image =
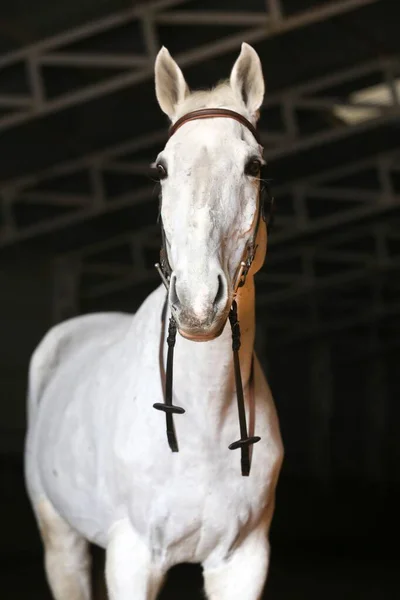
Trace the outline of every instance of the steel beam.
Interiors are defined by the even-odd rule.
[[[265,26],[269,26],[269,15],[264,12],[251,12],[235,11],[231,12],[225,11],[202,11],[198,10],[188,11],[189,10],[181,11],[173,10],[155,16],[155,21],[160,24],[167,25],[190,25],[227,26],[231,25],[235,26],[239,25],[244,26],[255,26],[259,27],[261,23],[265,22]]]
[[[125,88],[140,84],[153,76],[152,63],[154,59],[155,47],[158,43],[156,25],[157,21],[179,21],[183,26],[187,21],[210,26],[210,20],[222,18],[228,23],[234,18],[231,13],[217,14],[194,11],[175,13],[171,11],[164,13],[166,9],[183,3],[183,0],[159,0],[117,13],[45,40],[21,50],[7,54],[0,59],[0,68],[18,64],[25,64],[28,75],[28,82],[31,95],[31,104],[15,113],[11,113],[0,119],[0,131],[46,115],[53,113]],[[49,63],[61,65],[75,61],[69,52],[66,57],[63,52],[63,47],[82,40],[88,40],[95,35],[114,29],[138,19],[144,32],[147,49],[147,56],[139,57],[132,56],[132,65],[123,57],[118,58],[104,55],[83,57],[80,67],[101,65],[101,56],[104,58],[103,66],[117,65],[136,66],[143,60],[138,69],[109,77],[102,82],[86,86],[73,92],[68,92],[51,99],[47,99],[45,78],[41,70],[41,66]],[[288,16],[282,16],[278,3],[271,3],[271,19],[266,11],[263,24],[260,15],[248,16],[243,20],[243,31],[216,42],[186,51],[177,55],[177,59],[182,66],[188,66],[226,53],[236,48],[244,40],[254,43],[274,37],[348,12],[373,3],[379,0],[337,0]],[[245,29],[249,22],[254,26],[249,29]]]
[[[332,372],[330,339],[315,339],[311,342],[309,359],[310,379],[309,420],[310,426],[307,437],[309,444],[308,464],[310,465],[312,477],[325,487],[329,485],[332,476],[331,453],[331,424],[334,405],[333,376]]]
[[[393,189],[390,173],[391,169],[396,168],[399,152],[381,153],[378,158],[359,161],[349,166],[341,167],[299,180],[288,185],[279,187],[275,191],[276,197],[289,193],[293,198],[293,218],[281,219],[282,230],[271,239],[271,244],[277,244],[298,238],[302,235],[330,228],[389,210],[400,202]],[[93,154],[55,166],[38,173],[5,182],[0,187],[0,194],[9,199],[9,203],[19,202],[26,189],[32,192],[41,191],[31,189],[40,186],[44,182],[62,175],[73,174],[84,169],[88,171],[89,178],[92,183],[92,210],[85,207],[71,214],[55,217],[50,221],[34,223],[29,228],[8,230],[0,233],[0,247],[26,239],[91,218],[99,214],[117,210],[132,203],[146,201],[151,197],[152,186],[140,189],[108,201],[102,181],[107,170],[115,171],[147,174],[146,166],[140,161],[133,162],[123,157],[128,154],[163,143],[166,137],[166,131],[158,131]],[[344,126],[297,139],[292,139],[296,132],[287,124],[288,130],[276,139],[276,147],[267,151],[266,156],[271,160],[275,160],[284,155],[363,132],[396,120],[400,114],[399,109],[394,106],[392,111],[383,117],[349,127]],[[336,178],[367,166],[372,167],[378,170],[381,186],[380,191],[329,188],[329,174]],[[360,206],[351,210],[338,210],[336,214],[316,219],[310,219],[307,208],[307,197],[318,197],[319,193],[321,198],[328,197],[345,201],[350,200],[359,202]],[[302,86],[297,86],[297,91],[291,88],[267,102],[274,103],[279,99],[283,108],[288,99],[294,102],[300,101],[299,90]],[[353,70],[353,75],[367,71],[367,66]],[[312,82],[312,86],[320,91],[320,86],[316,82]],[[350,76],[347,70],[342,76],[346,80]],[[369,71],[377,66],[374,63],[368,66]],[[64,203],[60,194],[60,206]]]
[[[57,258],[54,262],[53,275],[53,323],[56,324],[79,314],[80,292],[80,269],[81,265],[79,260],[75,257],[71,255],[65,255]]]
[[[4,54],[0,59],[0,68],[11,65],[24,60],[33,55],[37,56],[41,56],[48,52],[58,48],[82,41],[97,35],[125,25],[131,21],[139,19],[150,10],[153,11],[159,11],[168,9],[172,7],[187,3],[191,0],[150,0],[150,1],[131,8],[113,13],[100,19],[93,20],[85,24],[47,38],[24,48]]]
[[[98,67],[122,69],[148,66],[150,60],[146,57],[134,54],[116,54],[92,53],[62,52],[58,53],[54,52],[41,58],[41,64],[45,66],[77,67],[83,69],[94,67]]]
[[[320,93],[330,86],[353,81],[375,72],[382,78],[389,65],[400,65],[400,59],[375,60],[316,79],[303,84],[290,87],[267,97],[263,106],[263,110],[274,107],[280,107],[284,115],[288,111],[287,107],[289,103],[294,109],[300,107],[305,95],[313,93]],[[10,186],[29,185],[47,177],[72,171],[79,168],[83,168],[93,161],[99,162],[118,157],[125,153],[137,151],[144,149],[154,144],[163,142],[166,138],[166,130],[146,134],[133,140],[122,143],[81,158],[48,168],[32,177],[30,176],[14,179],[6,184]],[[261,134],[265,143],[272,141],[278,145],[279,149],[269,150],[267,158],[272,159],[278,158],[282,152],[295,152],[304,147],[293,146],[292,140],[293,134],[298,134],[296,124],[291,122],[293,115],[287,119],[287,131],[277,132],[263,131]],[[326,135],[334,134],[334,140],[349,133],[358,133],[382,123],[382,121],[374,119],[371,123],[365,123],[352,127],[333,128],[333,131],[324,131],[312,136],[306,136],[305,140],[297,140],[306,144],[305,149],[326,142]],[[393,113],[384,116],[383,123],[388,119],[398,119],[397,104],[393,103]],[[387,81],[387,86],[392,82]],[[321,97],[317,100],[321,103]]]

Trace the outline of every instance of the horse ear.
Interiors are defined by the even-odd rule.
[[[230,77],[230,85],[238,99],[244,104],[254,119],[258,118],[258,111],[263,101],[265,88],[261,62],[257,53],[252,46],[246,43],[242,43],[241,52],[233,67]]]
[[[186,97],[189,93],[189,89],[181,70],[166,48],[162,47],[157,56],[155,64],[155,80],[156,96],[161,109],[172,120],[176,112],[176,108]]]

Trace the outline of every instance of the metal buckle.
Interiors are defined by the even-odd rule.
[[[154,265],[157,270],[164,285],[167,291],[169,291],[169,279],[166,275],[165,277],[163,266],[159,263],[157,263]]]
[[[241,261],[239,268],[238,273],[236,277],[233,289],[234,296],[236,295],[239,288],[244,286],[246,279],[247,275],[254,260],[256,252],[257,246],[252,244],[247,247],[247,257],[245,261]]]

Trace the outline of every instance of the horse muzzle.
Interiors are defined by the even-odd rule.
[[[211,341],[215,339],[221,335],[224,329],[227,319],[225,319],[222,324],[219,328],[214,327],[212,330],[201,329],[199,328],[188,330],[178,326],[178,331],[181,336],[186,339],[190,341],[203,342]]]
[[[228,317],[231,300],[228,293],[228,289],[225,274],[221,271],[214,274],[211,281],[197,286],[189,286],[174,273],[171,278],[169,293],[169,297],[172,313],[176,321],[179,333],[185,338],[192,341],[209,341],[219,336],[222,332]]]

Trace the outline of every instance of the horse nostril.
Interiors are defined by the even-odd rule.
[[[171,277],[170,284],[170,299],[171,305],[175,307],[176,308],[180,306],[180,302],[176,289],[176,275],[173,274]]]
[[[215,307],[219,305],[224,298],[225,296],[225,287],[224,278],[220,275],[222,274],[218,274],[218,288],[217,293],[214,300],[214,305]]]

